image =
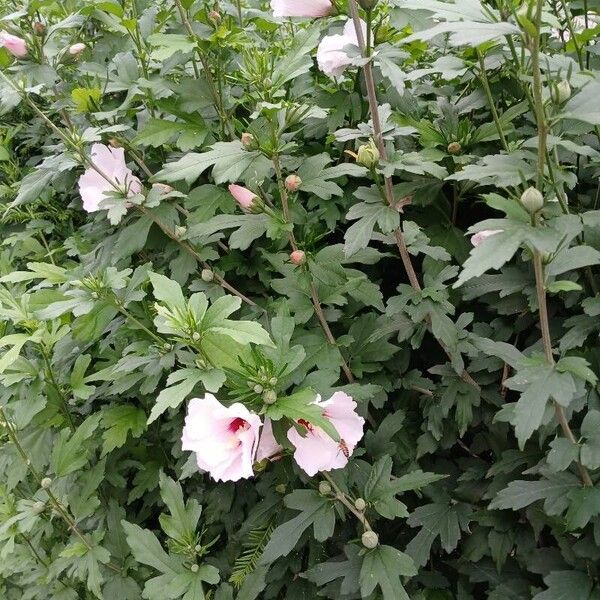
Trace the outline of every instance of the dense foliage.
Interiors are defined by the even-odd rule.
[[[0,597],[10,600],[238,599],[593,600],[600,598],[600,375],[598,268],[600,258],[600,0],[272,0],[30,0],[26,2],[0,0]],[[256,447],[272,426],[271,451]]]

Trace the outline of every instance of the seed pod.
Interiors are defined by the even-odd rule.
[[[366,501],[362,498],[357,498],[354,503],[356,509],[362,512],[366,509]]]
[[[379,543],[379,539],[377,534],[373,531],[365,531],[361,537],[361,541],[364,547],[368,549],[373,549],[377,547]]]
[[[544,204],[544,198],[542,194],[539,190],[532,186],[527,189],[521,196],[520,201],[523,206],[530,214],[534,214],[543,208]]]
[[[332,490],[331,485],[327,482],[322,480],[319,484],[319,493],[322,495],[326,495],[330,494]]]
[[[214,278],[214,274],[212,270],[208,269],[203,269],[201,272],[201,279],[205,282],[212,282]]]

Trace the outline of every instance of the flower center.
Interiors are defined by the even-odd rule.
[[[241,418],[237,417],[231,421],[228,428],[230,432],[234,434],[241,430],[246,430],[249,426],[248,422]]]
[[[298,424],[302,426],[309,431],[313,432],[313,427],[311,423],[310,423],[304,419],[300,419],[296,422],[298,422]]]

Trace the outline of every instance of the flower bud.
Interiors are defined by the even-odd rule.
[[[262,202],[259,197],[250,190],[242,186],[231,184],[228,189],[235,200],[245,212],[262,212]]]
[[[521,195],[520,201],[523,206],[530,214],[534,214],[538,212],[544,205],[544,198],[541,192],[534,187],[530,187]]]
[[[46,25],[38,21],[37,21],[33,23],[33,30],[36,35],[43,35],[46,31]]]
[[[306,260],[306,256],[304,251],[300,250],[294,250],[290,255],[290,261],[295,265],[300,265],[304,264]]]
[[[379,543],[379,539],[377,534],[373,531],[365,531],[361,537],[361,541],[364,547],[368,549],[373,549],[377,547]]]
[[[86,49],[86,45],[83,43],[79,42],[74,44],[69,47],[68,51],[71,56],[78,56]]]
[[[320,481],[318,489],[320,494],[323,495],[327,495],[331,493],[332,491],[331,485],[328,482],[324,481]]]
[[[244,132],[241,136],[241,142],[244,147],[248,150],[252,150],[256,148],[256,143],[254,135],[248,132]]]
[[[197,573],[199,570],[199,565],[197,564],[192,564],[191,566],[191,570],[193,573]]]
[[[275,491],[280,494],[285,494],[286,490],[286,485],[284,484],[279,484],[275,487]]]
[[[46,477],[42,479],[40,484],[43,489],[47,489],[51,486],[52,480],[51,478],[47,477]]]
[[[278,381],[279,380],[275,377],[273,377],[268,380],[269,385],[273,386],[277,385]]]
[[[179,239],[183,238],[187,232],[187,228],[184,226],[176,226],[174,232],[176,238]]]
[[[286,177],[285,182],[285,186],[288,192],[296,192],[302,184],[302,180],[297,174],[291,174]]]
[[[562,80],[556,85],[556,89],[555,102],[558,104],[562,104],[568,100],[571,96],[572,89],[570,83],[566,80]]]
[[[374,168],[378,165],[380,157],[380,153],[375,144],[371,139],[368,144],[364,144],[359,147],[357,155],[357,159],[358,163],[370,169]]]
[[[354,504],[356,509],[359,511],[363,512],[366,508],[366,501],[362,498],[357,498]]]
[[[214,277],[214,274],[212,270],[204,268],[201,272],[201,279],[205,282],[209,282],[213,281]]]
[[[153,183],[152,188],[156,190],[162,195],[166,195],[170,193],[175,189],[169,185],[162,183]]]
[[[201,335],[199,332],[195,331],[194,333],[193,331],[192,337],[191,335],[193,341],[197,342],[200,341],[201,337]]]
[[[172,344],[171,344],[167,342],[163,344],[163,350],[167,352],[170,352],[173,348]]]
[[[254,392],[257,394],[262,394],[263,390],[264,392],[264,388],[263,386],[259,384],[255,384],[253,387]]]
[[[196,553],[200,553],[202,550],[202,546],[199,544],[197,544],[194,549]]]
[[[46,506],[44,502],[40,501],[37,501],[33,504],[32,509],[35,514],[39,514],[44,511],[45,507]]]
[[[209,19],[215,23],[215,24],[219,24],[220,23],[222,18],[220,13],[219,12],[215,10],[211,10],[208,14]]]
[[[91,296],[93,299],[97,299],[99,298],[99,294],[97,292],[93,291],[92,293],[91,291]]]
[[[274,404],[277,400],[277,394],[274,390],[270,389],[264,392],[262,397],[264,402],[269,405]]]
[[[447,152],[450,154],[455,155],[459,154],[462,150],[462,147],[460,143],[456,141],[449,143],[447,147]]]

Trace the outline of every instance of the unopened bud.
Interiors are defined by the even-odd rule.
[[[200,553],[202,551],[202,547],[199,543],[198,545],[196,545],[194,549],[196,553]]]
[[[275,491],[280,494],[285,494],[286,490],[286,485],[284,484],[279,484],[275,487]]]
[[[214,10],[211,10],[208,14],[209,19],[215,23],[216,24],[220,23],[221,21],[221,15],[218,11]]]
[[[45,507],[46,506],[44,502],[40,501],[37,501],[33,504],[32,509],[35,514],[39,514],[44,511]]]
[[[183,237],[187,232],[187,228],[184,226],[176,226],[174,232],[176,238],[179,239]]]
[[[195,331],[194,333],[193,331],[192,337],[191,335],[193,341],[197,342],[200,341],[201,337],[201,335],[199,332]]]
[[[278,381],[279,380],[275,377],[273,377],[268,380],[269,385],[273,386],[277,385]]]
[[[91,296],[93,299],[97,299],[99,298],[99,294],[97,292],[93,291],[92,293],[91,291]]]
[[[357,498],[354,503],[357,510],[363,512],[366,508],[366,503],[364,499],[362,498]]]
[[[241,142],[244,147],[248,150],[252,150],[256,148],[256,144],[254,135],[248,132],[244,132],[241,136]]]
[[[208,269],[203,269],[201,272],[201,279],[205,282],[209,282],[213,281],[214,277],[214,274],[212,270]]]
[[[295,265],[300,265],[304,264],[306,260],[306,256],[304,251],[300,250],[294,250],[290,255],[290,261]]]
[[[277,400],[277,393],[273,390],[269,389],[271,390],[266,390],[263,394],[263,400],[266,404],[270,405],[275,403]]]
[[[164,343],[166,344],[163,344],[163,349],[167,352],[171,351],[173,348],[172,344],[168,343]]]
[[[43,489],[47,489],[51,486],[52,480],[51,478],[47,477],[46,477],[41,480],[40,484]]]
[[[530,214],[534,214],[543,208],[544,204],[544,198],[542,194],[539,190],[534,187],[530,187],[521,195],[520,201],[523,206]]]
[[[448,144],[447,149],[448,153],[454,155],[458,154],[462,151],[462,147],[460,143],[456,141],[455,141]]]
[[[296,192],[302,184],[302,180],[297,174],[291,174],[286,177],[285,182],[285,186],[288,192]]]
[[[361,145],[358,150],[357,157],[358,163],[370,169],[374,168],[378,165],[380,157],[380,153],[374,142],[370,139],[369,143]]]
[[[46,25],[38,21],[33,23],[33,30],[36,35],[43,35],[46,31]]]
[[[331,486],[328,482],[324,481],[320,481],[318,489],[320,494],[322,495],[326,495],[330,494],[332,490]]]
[[[72,56],[78,56],[86,49],[86,45],[85,44],[80,42],[81,43],[76,43],[70,46],[68,50],[69,54]]]
[[[379,543],[379,539],[377,534],[373,531],[365,531],[361,537],[361,541],[364,547],[368,549],[373,549],[377,547]]]
[[[264,390],[263,386],[259,384],[255,384],[253,388],[254,392],[257,394],[262,394],[262,393]]]
[[[170,193],[175,189],[169,185],[162,183],[153,183],[152,188],[156,190],[162,195],[166,195]]]
[[[199,565],[197,564],[192,564],[191,566],[191,570],[193,573],[197,573],[199,570]]]
[[[568,100],[571,96],[572,89],[570,83],[566,80],[561,80],[556,86],[556,96],[555,100],[557,104],[562,104]]]

